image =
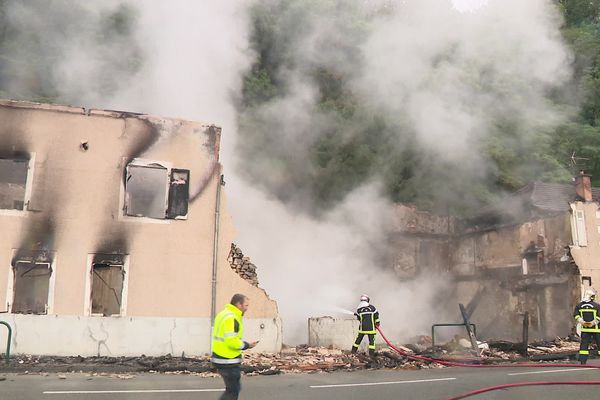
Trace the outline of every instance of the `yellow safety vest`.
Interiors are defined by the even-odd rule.
[[[241,362],[241,351],[245,348],[245,344],[242,339],[242,312],[235,306],[231,304],[227,304],[223,310],[216,315],[214,323],[212,339],[212,354],[211,361],[216,364],[235,364]],[[235,330],[236,324],[238,328],[237,333]]]

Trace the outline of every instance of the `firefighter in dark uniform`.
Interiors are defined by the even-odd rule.
[[[589,345],[592,340],[596,343],[596,353],[600,355],[600,305],[595,302],[596,292],[592,289],[587,289],[584,294],[583,301],[576,306],[574,312],[574,317],[578,325],[581,325],[581,338],[579,354],[579,359],[581,364],[586,364],[589,354]]]
[[[355,354],[357,352],[364,336],[367,335],[369,342],[369,354],[374,357],[375,353],[375,341],[376,327],[379,326],[379,314],[376,308],[370,302],[369,296],[363,294],[360,299],[360,302],[357,308],[355,315],[360,322],[358,335],[351,351]]]

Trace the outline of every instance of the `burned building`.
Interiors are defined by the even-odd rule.
[[[531,334],[542,339],[569,335],[573,327],[571,312],[586,288],[595,285],[600,290],[600,213],[598,206],[600,190],[591,188],[590,175],[580,174],[575,178],[575,185],[534,182],[468,218],[461,219],[421,212],[410,206],[396,205],[396,228],[391,240],[395,251],[392,265],[400,279],[410,279],[424,273],[445,274],[451,283],[451,293],[446,300],[450,307],[447,320],[436,322],[460,322],[457,303],[466,304],[473,322],[477,324],[479,337],[512,340],[520,340],[523,319],[528,316]]]
[[[220,128],[209,124],[123,112],[5,100],[0,100],[0,279],[1,318],[14,327],[13,352],[41,354],[118,355],[202,354],[210,350],[211,316],[237,292],[248,294],[253,304],[246,317],[246,334],[262,340],[258,350],[275,351],[281,347],[281,324],[276,305],[257,284],[256,277],[249,279],[232,268],[228,260],[234,236],[234,228],[226,207],[226,200],[219,156]]]

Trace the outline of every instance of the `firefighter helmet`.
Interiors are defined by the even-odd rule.
[[[360,298],[360,301],[364,301],[369,302],[370,300],[369,296],[365,294],[362,294]]]
[[[592,288],[588,288],[584,293],[584,299],[590,301],[590,300],[594,300],[596,296],[596,291]]]

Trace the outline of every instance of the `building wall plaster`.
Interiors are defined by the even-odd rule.
[[[13,330],[12,353],[69,356],[73,355],[90,356],[138,356],[142,354],[149,356],[158,356],[168,354],[179,356],[183,353],[192,356],[210,354],[210,337],[206,335],[210,328],[210,318],[99,317],[62,316],[12,314],[2,319],[10,324]],[[276,352],[281,349],[282,341],[281,319],[277,318],[244,318],[244,336],[251,340],[261,340],[256,348],[248,351],[265,352]],[[7,339],[6,334],[7,330],[2,327],[0,331],[0,348],[4,348]]]
[[[587,239],[587,243],[584,247],[576,244],[571,246],[571,254],[580,271],[582,288],[582,292],[590,286],[589,281],[583,277],[591,277],[591,286],[600,291],[600,214],[599,207],[597,202],[579,202],[572,203],[575,210],[583,211],[585,220],[585,230]]]

